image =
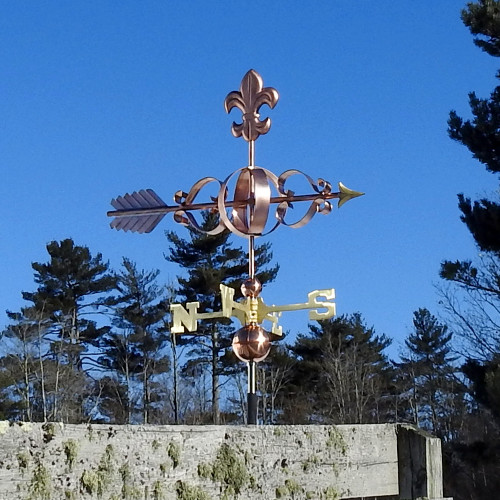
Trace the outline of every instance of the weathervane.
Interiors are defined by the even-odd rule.
[[[255,165],[255,141],[270,130],[271,122],[270,117],[260,121],[260,108],[265,104],[273,109],[278,102],[279,94],[273,87],[263,87],[262,77],[252,69],[245,74],[238,91],[230,92],[223,103],[228,114],[234,107],[242,111],[242,123],[233,122],[231,130],[234,137],[242,137],[248,144],[248,165],[233,172],[222,182],[212,177],[206,177],[197,181],[187,193],[181,190],[174,194],[175,205],[168,205],[151,189],[143,190],[114,199],[110,202],[115,209],[107,214],[114,218],[111,223],[112,228],[141,233],[150,233],[167,213],[173,213],[176,222],[208,235],[214,235],[226,230],[249,240],[249,276],[242,285],[241,290],[244,298],[240,303],[233,299],[235,290],[221,284],[222,311],[208,313],[198,312],[199,303],[171,304],[173,333],[196,332],[198,320],[222,317],[234,317],[240,321],[243,327],[234,334],[233,347],[235,354],[248,364],[249,381],[248,394],[248,423],[256,423],[255,363],[264,359],[270,351],[270,338],[276,340],[282,337],[282,330],[278,323],[279,316],[285,311],[308,309],[310,320],[326,319],[335,315],[334,289],[318,290],[309,293],[307,302],[277,306],[267,306],[260,297],[261,285],[255,275],[255,238],[271,233],[280,225],[299,228],[307,224],[316,213],[328,214],[332,208],[330,200],[338,199],[338,207],[353,198],[364,194],[349,189],[339,182],[339,192],[333,192],[330,183],[320,178],[315,182],[311,177],[295,169],[285,171],[279,177],[270,171]],[[287,187],[287,181],[294,176],[303,176],[312,189],[313,193],[297,195]],[[198,211],[208,209],[218,214],[218,224],[210,229],[203,229],[195,216]],[[309,202],[309,206],[304,215],[294,222],[287,221],[287,217],[295,202]],[[205,202],[195,202],[198,195],[208,184],[215,184],[218,188],[217,196]],[[269,321],[272,325],[270,334],[259,325],[264,321]],[[231,186],[233,190],[232,199],[228,199]],[[273,210],[275,217],[269,217]]]

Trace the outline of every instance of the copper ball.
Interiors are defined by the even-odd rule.
[[[264,360],[266,358],[270,351],[271,346],[268,332],[258,325],[254,324],[249,324],[236,331],[232,343],[233,349],[237,357],[244,362],[252,361],[257,362]]]
[[[241,292],[244,297],[249,297],[254,298],[258,296],[262,290],[262,286],[260,282],[257,278],[249,278],[245,280],[241,286]]]

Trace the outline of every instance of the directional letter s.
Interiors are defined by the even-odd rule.
[[[309,304],[312,306],[316,306],[320,309],[327,309],[323,313],[316,309],[309,311],[309,320],[318,320],[327,319],[335,316],[336,312],[336,305],[332,302],[328,302],[335,298],[335,289],[327,289],[325,290],[317,290],[313,291],[308,294]],[[319,298],[323,298],[326,300],[316,300]]]

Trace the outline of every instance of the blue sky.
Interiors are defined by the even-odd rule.
[[[268,237],[281,270],[277,281],[262,294],[267,303],[303,302],[309,290],[335,287],[338,314],[360,311],[369,325],[394,339],[394,353],[410,330],[413,311],[422,306],[439,315],[435,286],[441,260],[471,258],[477,253],[469,233],[459,219],[456,196],[461,191],[473,197],[493,194],[497,182],[464,148],[447,138],[446,121],[451,108],[468,117],[467,93],[472,90],[487,97],[495,85],[496,61],[475,47],[459,16],[464,0],[383,2],[334,0],[307,3],[296,1],[255,2],[77,1],[5,2],[0,19],[0,205],[2,216],[0,243],[0,310],[17,310],[23,303],[20,292],[34,289],[31,261],[47,261],[46,243],[70,237],[104,256],[116,269],[125,255],[145,269],[159,268],[164,282],[173,280],[181,270],[164,260],[166,228],[188,235],[169,215],[151,235],[138,235],[111,230],[106,215],[111,198],[142,188],[152,188],[167,202],[178,188],[186,190],[199,178],[209,175],[222,179],[247,163],[247,143],[230,135],[230,124],[239,114],[225,115],[222,102],[229,91],[236,90],[246,70],[254,67],[281,96],[275,110],[261,109],[273,122],[270,133],[256,142],[256,163],[278,174],[292,167],[366,193],[327,216],[318,215],[307,227],[297,230],[282,227]],[[307,312],[295,312],[283,317],[284,328],[294,334],[307,329]],[[234,243],[246,246],[246,241],[236,238]],[[2,314],[0,327],[8,321]]]

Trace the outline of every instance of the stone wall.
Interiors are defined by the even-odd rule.
[[[411,471],[398,466],[398,425],[290,426],[134,426],[39,424],[12,424],[0,421],[0,500],[38,500],[117,499],[146,500],[270,499],[281,498],[334,500],[342,498],[388,496],[399,499],[399,485],[406,481],[409,494],[423,496],[420,491],[412,493]],[[439,456],[433,463],[435,477],[424,481],[440,484],[431,491],[434,498],[442,497],[440,450],[436,450],[436,439],[430,438],[431,447],[423,445],[424,462],[430,453]],[[413,456],[411,461],[418,462],[419,456]],[[422,482],[422,469],[417,474]]]

